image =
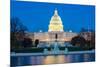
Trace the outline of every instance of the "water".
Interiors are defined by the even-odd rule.
[[[55,42],[53,46],[54,48],[50,51],[54,54],[56,54],[60,52],[57,42]]]
[[[60,63],[58,64],[64,63],[68,63],[81,62],[86,62],[95,61],[95,53],[91,53],[87,54],[85,53],[83,54],[79,54],[65,55],[58,55],[44,56],[19,56],[13,57],[12,55],[11,60],[11,66],[22,66],[33,65],[37,65],[50,64],[56,64]]]

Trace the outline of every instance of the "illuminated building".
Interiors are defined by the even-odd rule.
[[[54,42],[56,40],[59,42],[64,42],[69,41],[73,38],[71,37],[77,36],[77,33],[75,33],[71,30],[67,32],[64,31],[63,23],[59,15],[58,14],[57,8],[56,10],[55,8],[54,14],[51,18],[50,23],[48,26],[48,32],[42,32],[42,30],[39,32],[30,33],[26,34],[34,41],[37,39],[41,42]]]
[[[63,32],[63,26],[62,21],[59,15],[58,14],[57,8],[54,12],[54,14],[51,19],[50,22],[49,28],[48,32],[54,32],[58,31],[59,32]]]

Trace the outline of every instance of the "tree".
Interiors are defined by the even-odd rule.
[[[82,48],[85,47],[86,41],[83,37],[79,36],[76,36],[72,38],[71,43],[73,46],[77,46]]]
[[[35,42],[35,46],[36,48],[39,43],[39,39],[36,39]]]
[[[95,49],[95,31],[91,37],[91,48],[94,49]]]
[[[90,40],[86,40],[86,46],[90,49],[95,49],[95,34],[96,33],[92,32],[91,39]]]
[[[10,29],[11,35],[10,33],[11,37],[11,49],[15,48],[19,48],[21,46],[19,44],[22,42],[21,39],[22,41],[25,35],[25,31],[28,29],[21,23],[21,20],[19,18],[15,17],[16,18],[11,18],[10,23],[11,24]]]
[[[23,33],[24,34],[27,29],[26,26],[23,25],[20,19],[16,17],[17,18],[11,18],[11,22],[10,20],[11,24],[11,32],[16,33]]]
[[[23,45],[24,48],[28,48],[32,47],[32,39],[30,38],[24,38]]]

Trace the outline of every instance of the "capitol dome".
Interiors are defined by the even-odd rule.
[[[53,31],[54,32],[58,31],[63,32],[63,26],[62,21],[59,15],[58,14],[57,8],[56,10],[55,8],[54,14],[51,19],[50,22],[49,26],[49,30],[47,31],[52,32]]]

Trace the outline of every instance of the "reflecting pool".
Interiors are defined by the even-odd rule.
[[[63,55],[57,55],[43,56],[11,56],[11,66],[22,66],[33,65],[37,65],[50,64],[56,64],[60,63],[58,64],[65,63],[69,63],[82,62],[86,62],[95,61],[95,53],[85,53],[81,54],[77,54]]]

